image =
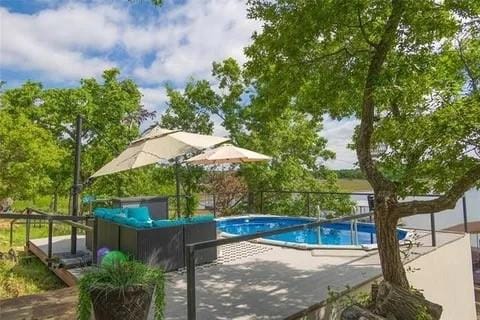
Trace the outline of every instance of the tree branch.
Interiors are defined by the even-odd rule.
[[[372,47],[375,48],[377,44],[371,41],[369,37],[366,32],[364,25],[361,18],[361,14],[360,7],[357,7],[357,17],[359,25],[359,27],[363,37],[367,43],[368,44]]]
[[[445,194],[435,199],[426,201],[420,201],[416,200],[407,202],[398,203],[396,211],[400,218],[420,214],[432,213],[454,208],[457,202],[463,195],[467,191],[473,187],[480,178],[480,163],[478,163],[469,170],[457,181],[452,186]]]
[[[385,27],[383,34],[379,43],[375,45],[375,49],[370,62],[364,90],[359,138],[357,145],[357,155],[361,169],[366,175],[374,190],[378,190],[380,186],[394,191],[394,186],[392,182],[386,179],[377,168],[372,158],[371,149],[371,141],[374,130],[374,125],[375,103],[374,94],[377,87],[377,83],[381,73],[383,65],[389,52],[395,44],[396,34],[404,8],[404,2],[401,0],[392,0],[392,10]]]

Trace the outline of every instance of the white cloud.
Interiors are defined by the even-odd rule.
[[[232,57],[244,62],[243,48],[249,43],[252,32],[258,28],[258,23],[246,18],[246,5],[244,0],[189,0],[184,4],[176,7],[160,18],[161,22],[155,26],[149,26],[143,29],[135,28],[127,30],[125,34],[127,50],[140,51],[156,50],[156,56],[151,65],[146,67],[139,67],[134,71],[135,75],[145,81],[152,82],[160,82],[168,80],[175,81],[183,81],[190,76],[201,77],[209,77],[211,70],[211,62],[229,57]]]
[[[147,19],[142,19],[141,15],[129,10],[129,5],[109,1],[100,0],[87,3],[68,1],[64,3],[57,3],[34,14],[27,14],[12,12],[0,7],[1,26],[0,67],[39,72],[43,78],[37,80],[74,80],[84,77],[98,76],[104,69],[115,66],[122,66],[124,74],[149,85],[172,81],[178,84],[183,83],[189,76],[207,77],[211,74],[211,62],[229,57],[244,61],[243,48],[249,43],[252,32],[258,27],[258,23],[246,18],[246,5],[244,0],[188,0],[182,4],[169,4],[162,8],[158,16],[153,15]],[[119,58],[114,54],[123,48],[128,56]],[[149,66],[144,64],[150,57],[155,57]]]
[[[112,48],[119,37],[119,29],[115,26],[126,18],[122,13],[110,7],[104,6],[88,7],[84,5],[66,5],[60,8],[44,10],[34,15],[30,15],[10,12],[4,8],[0,8],[1,25],[0,62],[2,67],[16,68],[27,71],[39,71],[44,74],[45,78],[57,81],[74,79],[99,75],[104,69],[115,66],[115,63],[105,58],[100,54],[91,57],[86,51],[104,52]]]
[[[167,98],[166,89],[163,87],[159,87],[155,88],[139,88],[143,95],[142,99],[142,103],[148,111],[157,111],[157,116],[165,110],[165,105]]]
[[[346,146],[351,142],[354,129],[358,123],[358,119],[345,119],[338,121],[330,118],[326,118],[323,124],[323,128],[321,135],[328,140],[327,148],[335,152],[336,154],[336,159],[327,161],[326,164],[329,168],[335,169],[352,168],[357,161],[356,153]]]

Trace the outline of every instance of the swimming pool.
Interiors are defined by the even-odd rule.
[[[270,236],[260,239],[261,242],[278,245],[307,249],[323,248],[348,249],[371,249],[376,248],[376,244],[375,225],[371,223],[356,223],[356,226],[350,222],[340,222],[338,223],[329,223],[319,227],[306,229]],[[217,219],[217,230],[225,237],[230,237],[251,234],[313,222],[315,219],[311,218],[276,216],[243,216],[232,218],[223,218]],[[400,242],[404,240],[409,236],[408,230],[397,229],[397,236]]]

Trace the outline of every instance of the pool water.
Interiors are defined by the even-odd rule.
[[[343,222],[341,223],[331,223],[323,225],[320,227],[310,228],[266,237],[265,239],[294,244],[339,246],[352,245],[371,245],[376,243],[375,225],[370,223],[357,223],[357,233],[351,231],[351,222]],[[315,221],[314,219],[304,218],[278,217],[261,217],[255,216],[253,217],[229,218],[217,220],[217,229],[228,236],[247,235],[296,225],[309,223]],[[407,236],[407,230],[397,230],[397,236],[400,241]]]

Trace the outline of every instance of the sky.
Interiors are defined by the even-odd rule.
[[[81,78],[99,78],[103,70],[113,67],[120,68],[122,77],[132,78],[138,84],[143,95],[143,103],[147,109],[157,111],[158,118],[165,109],[166,95],[165,84],[181,89],[189,78],[210,79],[212,62],[232,57],[242,63],[246,61],[242,49],[251,42],[251,34],[260,27],[260,23],[246,18],[246,0],[166,0],[162,7],[153,7],[148,0],[70,0],[0,0],[0,79],[7,82],[6,88],[18,86],[27,80],[41,81],[46,87],[63,87],[76,86]],[[337,159],[326,163],[331,168],[351,168],[356,161],[355,153],[345,147],[350,141],[356,120],[350,119],[336,121],[326,118],[322,133],[329,141],[328,148],[337,153]],[[225,131],[217,124],[215,135],[225,135]]]

